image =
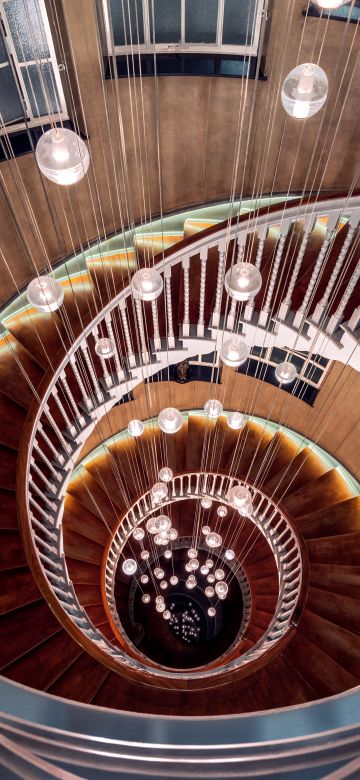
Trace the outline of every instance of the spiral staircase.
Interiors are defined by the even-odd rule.
[[[150,314],[129,304],[129,256],[92,258],[80,278],[63,280],[64,306],[57,312],[43,315],[27,307],[4,319],[0,368],[1,439],[0,652],[1,676],[6,680],[75,702],[130,713],[181,716],[237,715],[305,704],[351,691],[358,686],[360,674],[359,567],[360,499],[335,467],[331,468],[310,444],[300,446],[292,439],[289,421],[280,423],[276,432],[250,414],[241,432],[229,429],[224,415],[215,424],[192,412],[196,400],[209,397],[206,383],[192,382],[177,388],[179,408],[189,413],[181,431],[166,444],[166,460],[176,476],[198,472],[205,442],[210,455],[209,470],[254,484],[282,511],[301,549],[301,576],[294,609],[276,645],[260,655],[250,655],[268,633],[280,597],[281,581],[274,551],[261,530],[245,523],[238,540],[238,555],[249,590],[249,617],[243,632],[225,653],[225,663],[248,656],[249,664],[236,664],[226,676],[207,676],[207,667],[201,683],[175,684],[166,666],[147,659],[144,671],[142,648],[130,641],[129,589],[114,573],[120,628],[107,593],[109,549],[127,512],[157,475],[143,469],[147,448],[154,448],[159,466],[164,455],[163,436],[150,421],[141,440],[117,435],[134,415],[152,421],[167,398],[168,383],[150,380],[167,365],[190,355],[209,352],[216,342],[218,325],[230,331],[240,312],[228,311],[220,285],[236,254],[246,253],[262,267],[264,287],[253,308],[240,314],[242,332],[265,329],[273,321],[273,345],[314,344],[330,359],[358,361],[358,259],[351,246],[356,237],[359,209],[356,197],[350,216],[338,198],[310,209],[301,221],[292,217],[297,206],[275,207],[233,221],[226,255],[221,242],[230,225],[186,225],[180,240],[149,235],[133,248],[140,263],[155,259],[165,278],[164,302]],[[98,776],[99,765],[88,763],[82,775],[79,744],[41,741],[41,733],[6,714],[1,719],[3,767],[15,776],[66,776],[66,765],[77,766],[78,777]],[[110,371],[94,352],[95,334],[117,332],[119,352]],[[336,754],[321,758],[322,742],[315,764],[294,764],[294,776],[322,777],[313,766],[336,766]],[[218,389],[226,410],[238,409],[242,377],[237,374],[234,397],[227,393],[226,369]],[[125,777],[145,770],[116,753],[106,770]],[[190,514],[190,500],[174,503],[174,517],[184,537],[190,532],[183,518]],[[342,742],[341,763],[357,755],[359,737],[354,726],[352,736]],[[289,756],[283,758],[277,742],[277,771],[289,771]],[[12,739],[19,743],[18,770],[14,769]],[[250,758],[242,776],[261,771]],[[312,316],[302,304],[311,288]],[[159,666],[164,672],[165,685],[151,675]],[[266,770],[270,778],[274,770],[267,754]],[[24,708],[24,722],[31,711],[30,702]],[[214,776],[208,764],[204,776]],[[14,703],[20,689],[14,685]]]

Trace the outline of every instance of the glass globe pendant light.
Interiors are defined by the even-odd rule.
[[[122,566],[122,570],[126,575],[130,576],[134,574],[137,570],[137,564],[135,560],[133,559],[127,559],[123,561]]]
[[[171,434],[179,431],[183,424],[183,417],[179,410],[172,407],[168,407],[161,411],[158,417],[158,424],[160,429],[165,433]]]
[[[146,593],[145,592],[142,596],[142,602],[146,604],[150,602],[150,595]]]
[[[212,419],[217,419],[222,413],[223,409],[223,405],[219,400],[215,399],[209,399],[204,405],[204,410],[207,416]]]
[[[249,489],[244,486],[234,486],[227,492],[226,499],[235,509],[239,510],[247,509],[251,504],[252,498]]]
[[[245,417],[239,412],[234,411],[236,412],[230,412],[228,415],[227,419],[227,423],[230,428],[234,430],[239,430],[243,428],[245,424]]]
[[[249,348],[243,339],[239,338],[238,336],[234,336],[233,338],[225,340],[222,345],[220,353],[220,358],[225,365],[235,368],[243,364],[249,356],[250,352]]]
[[[230,548],[225,551],[225,559],[229,561],[230,561],[234,560],[235,556],[235,551]]]
[[[345,5],[351,2],[351,0],[315,0],[315,2],[318,6],[319,8],[328,10],[331,9],[336,9]]]
[[[64,291],[60,284],[52,277],[44,275],[34,278],[29,284],[27,288],[27,297],[30,304],[40,312],[49,312],[57,310],[62,305],[64,298]]]
[[[248,301],[254,298],[261,288],[262,278],[258,269],[252,264],[243,262],[235,263],[226,274],[224,282],[225,288],[231,298],[240,301]]]
[[[209,598],[211,598],[215,595],[215,591],[213,587],[209,585],[209,586],[206,587],[204,593],[205,591],[205,595]]]
[[[161,274],[153,268],[144,268],[137,271],[132,278],[131,285],[132,292],[135,299],[146,301],[153,301],[159,297],[163,289],[163,280]]]
[[[173,476],[173,472],[171,468],[167,467],[164,467],[160,469],[158,476],[160,481],[165,482],[169,482],[172,480]]]
[[[203,509],[207,509],[211,508],[212,504],[212,499],[211,499],[208,497],[203,497],[200,502]]]
[[[216,548],[221,546],[222,542],[222,538],[218,533],[214,532],[210,532],[205,538],[206,544],[211,548]]]
[[[101,358],[107,359],[115,355],[115,344],[113,340],[109,338],[101,338],[96,341],[95,346],[95,351]]]
[[[296,367],[290,362],[284,361],[277,366],[275,370],[275,376],[277,380],[278,380],[280,384],[289,384],[294,381],[297,375]]]
[[[72,185],[80,181],[86,174],[88,170],[90,162],[89,152],[85,143],[76,133],[69,129],[56,127],[48,130],[41,136],[36,146],[35,155],[38,166],[43,175],[52,182],[64,186]]]
[[[144,426],[143,422],[137,419],[134,419],[129,422],[128,427],[128,431],[129,435],[136,437],[140,436],[143,432],[144,430]]]
[[[317,65],[312,63],[304,63],[294,68],[287,76],[283,84],[281,95],[282,104],[286,112],[294,118],[303,119],[310,117],[319,111],[325,103],[328,92],[328,80],[324,70]]]
[[[213,607],[209,607],[207,611],[207,612],[210,617],[214,617],[216,614],[216,609]]]
[[[176,575],[172,575],[170,578],[170,584],[174,586],[178,584],[178,577]]]
[[[133,530],[132,534],[135,540],[140,541],[144,538],[145,534],[144,529],[138,526]]]
[[[222,580],[215,583],[215,591],[219,599],[223,600],[224,599],[225,599],[228,592],[228,586],[225,581]]]
[[[206,525],[202,527],[201,531],[204,536],[208,535],[209,534],[211,529],[210,528],[210,527]]]
[[[224,517],[226,516],[228,512],[227,508],[223,505],[220,505],[217,509],[217,515],[220,517]]]
[[[155,483],[151,489],[151,494],[154,501],[159,502],[166,498],[168,494],[168,488],[166,484],[162,482],[158,482],[160,483]]]

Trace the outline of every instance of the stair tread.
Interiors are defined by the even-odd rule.
[[[339,473],[335,469],[331,469],[315,480],[303,486],[293,493],[285,497],[282,502],[285,509],[290,515],[296,518],[310,511],[314,511],[321,508],[325,509],[335,504],[352,496],[352,494]]]

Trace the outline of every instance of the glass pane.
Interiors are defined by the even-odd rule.
[[[223,34],[222,40],[223,44],[237,45],[240,46],[251,45],[253,39],[255,18],[257,6],[257,0],[225,0],[224,5],[224,11]]]
[[[218,9],[218,0],[185,0],[185,39],[187,42],[200,43],[216,43],[216,36]]]
[[[154,0],[155,34],[155,43],[165,43],[170,42],[179,43],[181,39],[181,0]],[[152,9],[152,0],[149,0],[149,9],[151,33],[152,40],[154,43]]]
[[[49,115],[49,113],[53,113],[57,114],[59,110],[58,93],[54,79],[53,70],[51,63],[42,63],[41,66],[33,65],[22,67],[21,71],[24,81],[28,97],[34,117],[45,116]]]
[[[6,47],[2,36],[0,33],[0,63],[3,63],[8,61],[8,57]]]
[[[10,66],[6,67],[0,69],[0,110],[2,117],[2,121],[5,123],[15,122],[24,119],[24,112],[16,81],[11,70]]]
[[[114,0],[110,0],[110,6],[113,29],[114,45],[119,46],[129,45],[133,44],[144,43],[144,28],[143,21],[142,0]]]
[[[46,58],[50,55],[38,0],[5,0],[4,7],[19,62]]]

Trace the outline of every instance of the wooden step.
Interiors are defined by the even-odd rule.
[[[321,649],[326,653],[338,664],[345,670],[359,681],[360,669],[360,643],[357,635],[313,612],[306,608],[302,616],[299,626],[299,630],[301,634],[311,638],[312,643]]]
[[[40,593],[30,570],[25,567],[0,571],[0,615],[6,614],[17,608],[34,602],[40,600]],[[0,548],[0,559],[2,553]]]
[[[160,254],[167,249],[175,245],[183,240],[183,233],[181,232],[168,233],[146,232],[138,232],[135,236],[134,241],[134,245],[136,249],[137,256],[145,261],[146,265],[152,265],[154,257]]]
[[[88,585],[98,587],[98,583],[100,582],[101,572],[101,566],[96,564],[70,557],[70,555],[66,555],[66,562],[70,578],[74,584],[76,591],[79,585]]]
[[[293,459],[291,463],[286,464],[275,474],[270,479],[266,478],[264,485],[265,490],[270,494],[282,499],[283,496],[291,494],[301,489],[308,483],[317,479],[328,471],[328,468],[314,452],[308,447],[304,447]]]
[[[309,576],[310,585],[317,588],[321,588],[332,593],[360,599],[360,566],[339,565],[336,563],[331,564],[321,563],[312,563],[310,570],[310,578]]]
[[[250,468],[249,475],[249,479],[253,481],[260,486],[264,484],[264,482],[269,480],[288,464],[289,464],[298,452],[298,446],[288,437],[282,431],[277,431],[272,437],[265,448],[265,452],[261,446],[261,452],[258,452]]]
[[[16,499],[15,494],[12,490],[8,490],[0,488],[0,504],[1,508],[0,517],[0,529],[7,530],[19,530],[17,512]]]
[[[129,284],[131,275],[136,271],[137,267],[136,253],[134,249],[127,248],[97,256],[86,257],[86,263],[91,279],[98,298],[103,301],[107,301],[109,298],[114,296],[114,290],[119,291]]]
[[[298,516],[296,521],[304,538],[308,539],[347,534],[355,532],[360,529],[360,496],[355,496],[332,506],[330,513],[327,509],[323,509],[304,515]]]
[[[188,419],[188,432],[186,456],[186,471],[189,472],[197,471],[201,470],[201,465],[205,444],[208,439],[208,429],[205,419],[197,415],[190,415]],[[209,431],[211,426],[213,430],[216,426],[216,422],[209,422]]]
[[[44,371],[27,350],[16,340],[12,334],[8,333],[6,336],[0,338],[0,389],[10,398],[26,409],[28,409],[34,397],[34,391],[39,385],[43,376]]]
[[[65,630],[60,630],[58,633],[43,642],[38,646],[32,649],[18,660],[10,664],[5,671],[6,677],[25,685],[29,685],[40,690],[47,691],[66,670],[83,652],[82,648],[75,642],[71,638]]]
[[[57,312],[40,312],[33,308],[29,307],[27,309],[5,320],[4,325],[14,337],[35,359],[45,370],[51,367],[55,367],[54,358],[57,353],[64,348],[64,344],[66,340],[66,331]]]
[[[106,545],[109,539],[109,532],[103,521],[89,510],[85,510],[78,500],[72,494],[67,494],[65,498],[63,520],[64,535],[68,531],[72,531],[83,536],[86,540],[90,540],[103,547]]]
[[[23,427],[26,417],[26,413],[23,407],[0,391],[0,416],[1,420],[0,433],[0,444],[5,445],[13,450],[18,451],[22,434]]]
[[[109,529],[113,528],[117,521],[119,510],[100,486],[98,482],[86,468],[82,468],[80,475],[71,481],[68,487],[68,493],[80,502],[84,508],[90,510],[90,512],[98,517]]]
[[[70,699],[85,703],[90,703],[96,694],[99,688],[109,674],[109,670],[96,661],[84,651],[47,689],[50,694]]]
[[[16,485],[16,475],[17,457],[17,453],[13,450],[3,445],[0,445],[0,488],[10,491],[15,491]]]
[[[308,539],[306,543],[310,564],[317,563],[332,563],[340,565],[344,564],[357,566],[359,560],[360,532]]]
[[[313,687],[317,694],[317,697],[323,697],[335,694],[352,687],[357,684],[357,678],[353,675],[345,668],[334,660],[328,653],[326,645],[320,646],[312,641],[311,633],[309,636],[300,628],[296,636],[291,641],[284,652],[285,657],[297,672]]]
[[[246,478],[254,460],[256,457],[261,462],[267,447],[271,440],[271,434],[259,424],[252,421],[248,420],[239,435],[239,439],[235,456],[231,455],[226,466],[226,472],[231,468],[231,473],[235,476],[245,479]]]
[[[313,512],[319,509],[324,509],[332,506],[351,497],[351,492],[336,469],[331,469],[315,480],[301,487],[290,495],[286,496],[282,502],[285,509],[291,516],[296,518],[309,512]]]
[[[0,570],[7,571],[24,567],[27,567],[27,561],[19,531],[17,529],[6,530],[0,529]]]
[[[327,589],[317,588],[310,586],[308,593],[308,597],[306,606],[310,611],[323,617],[355,634],[360,634],[360,615],[359,600],[356,596],[350,597],[343,594],[332,593],[330,598]]]
[[[41,599],[40,601],[25,606],[15,610],[8,614],[0,617],[0,668],[3,668],[26,653],[31,649],[42,643],[46,639],[60,631],[61,627],[57,620],[45,602]]]
[[[65,555],[69,555],[73,559],[77,559],[100,566],[101,564],[104,551],[104,546],[97,543],[65,527],[64,532],[64,545]]]

